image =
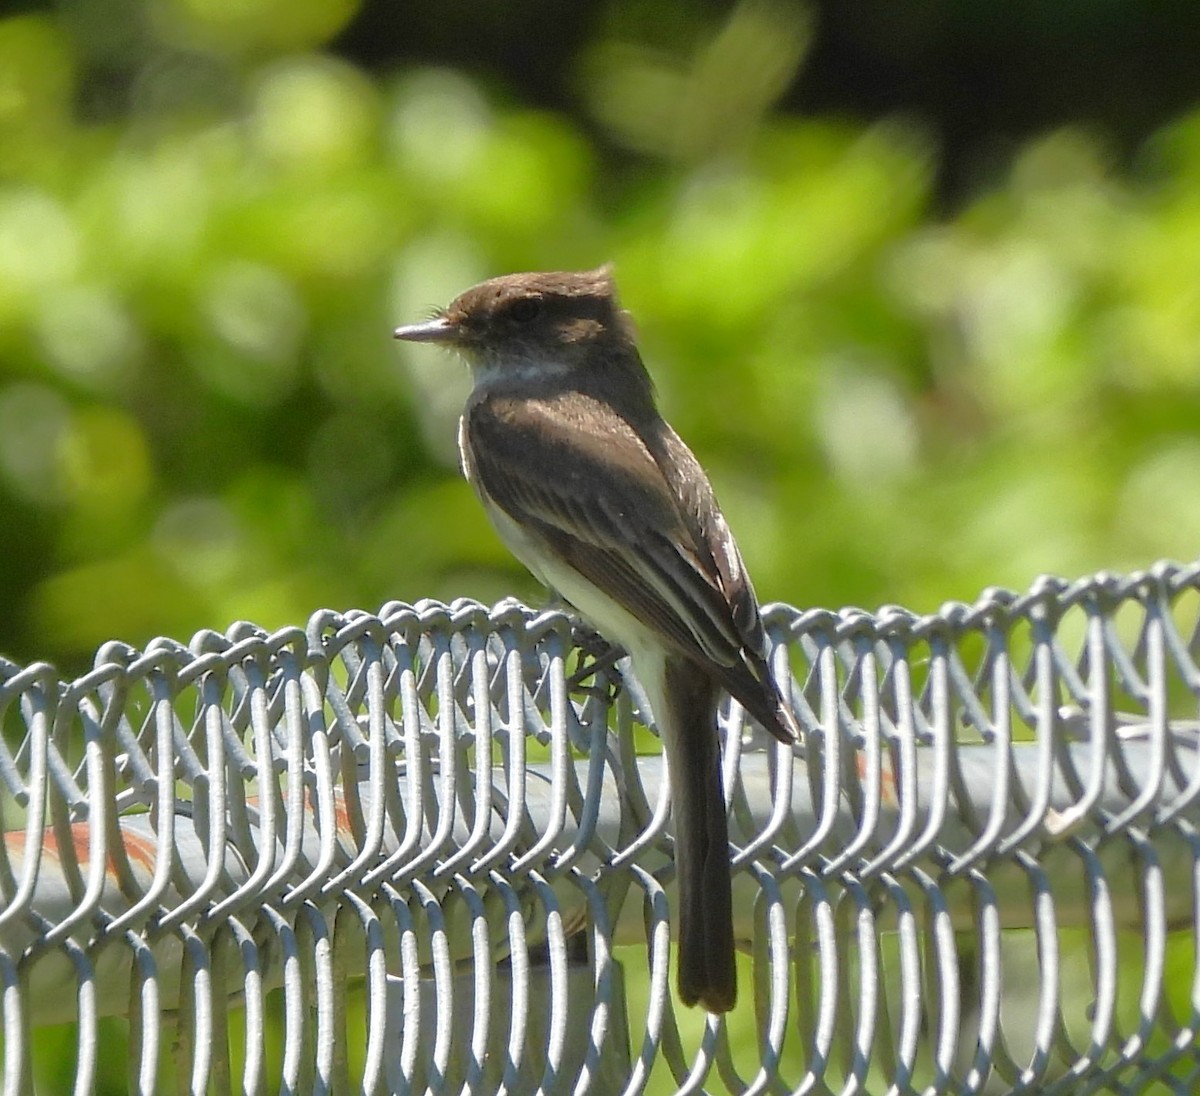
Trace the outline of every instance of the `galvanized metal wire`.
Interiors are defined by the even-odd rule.
[[[725,1021],[678,1009],[668,976],[672,861],[667,782],[636,684],[617,663],[580,678],[595,642],[566,615],[509,604],[386,604],[378,614],[319,612],[302,628],[269,633],[248,624],[146,647],[105,644],[88,674],[67,682],[50,665],[0,663],[0,1001],[4,1096],[47,1091],[39,1028],[71,1021],[74,1092],[94,1090],[108,1015],[129,1022],[128,1091],[234,1092],[643,1092],[651,1083],[689,1092],[1194,1092],[1200,1085],[1200,711],[1200,566],[1163,563],[1139,575],[1039,580],[1026,595],[997,589],[931,613],[766,609],[776,675],[791,687],[805,739],[792,751],[765,737],[731,704],[722,711],[738,934],[746,950],[740,1008]]]

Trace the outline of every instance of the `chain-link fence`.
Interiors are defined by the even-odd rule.
[[[41,1027],[72,1021],[74,1091],[92,1091],[112,1015],[129,1022],[128,1091],[239,1092],[530,1092],[751,1091],[756,1092],[1195,1091],[1198,1081],[1200,795],[1200,567],[1163,564],[1137,576],[1040,581],[1022,597],[999,589],[934,613],[766,609],[777,677],[788,680],[805,739],[788,750],[745,723],[737,707],[723,710],[737,936],[745,942],[741,1006],[725,1020],[679,1009],[670,985],[671,825],[658,741],[638,723],[639,689],[615,667],[582,677],[582,636],[566,615],[507,604],[388,604],[378,614],[318,612],[306,626],[268,634],[248,624],[137,649],[108,643],[86,676],[63,682],[51,666],[0,664],[0,977],[4,1094],[32,1094],[44,1069]]]

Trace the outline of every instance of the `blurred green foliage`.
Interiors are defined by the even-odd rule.
[[[533,111],[484,81],[433,65],[370,74],[320,48],[354,16],[354,0],[279,2],[80,0],[58,11],[0,19],[0,651],[20,659],[51,658],[78,670],[103,639],[146,640],[250,618],[270,627],[301,620],[318,607],[376,606],[387,598],[538,596],[535,585],[503,551],[454,467],[454,421],[467,385],[461,366],[431,350],[393,346],[389,330],[482,277],[519,268],[587,267],[612,258],[668,414],[709,468],[763,596],[804,604],[903,602],[923,611],[996,583],[1024,587],[1039,573],[1139,567],[1163,556],[1194,558],[1199,540],[1200,114],[1182,117],[1152,136],[1132,173],[1110,169],[1101,137],[1063,127],[1019,147],[1003,170],[956,210],[930,212],[937,148],[914,116],[863,124],[783,113],[774,104],[803,65],[813,26],[804,8],[753,2],[691,22],[675,44],[600,33],[578,57],[579,111]],[[93,121],[76,110],[84,89],[97,99],[106,57],[120,57],[130,83],[125,108]]]
[[[924,611],[994,584],[1025,587],[1038,573],[1140,568],[1161,557],[1195,558],[1200,525],[1200,112],[1182,115],[1147,139],[1131,170],[1111,166],[1103,133],[1064,125],[1023,143],[953,210],[933,201],[940,148],[921,117],[907,113],[870,123],[784,111],[779,100],[803,69],[815,28],[810,9],[765,1],[674,10],[615,0],[572,64],[579,99],[571,111],[534,109],[507,85],[442,64],[357,66],[329,46],[357,15],[356,0],[66,0],[59,7],[0,18],[0,651],[19,660],[51,658],[73,673],[110,637],[136,643],[249,618],[269,627],[301,622],[318,607],[376,607],[388,598],[540,596],[533,582],[502,548],[455,468],[454,423],[468,384],[460,364],[426,349],[394,346],[389,331],[483,277],[517,269],[590,267],[612,258],[667,413],[709,469],[762,596],[800,605],[899,602]],[[406,19],[397,5],[391,33],[403,41]]]

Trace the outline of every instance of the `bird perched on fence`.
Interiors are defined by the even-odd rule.
[[[673,808],[679,907],[678,989],[682,1001],[724,1013],[736,1002],[729,843],[716,726],[717,691],[724,688],[775,737],[788,744],[799,736],[797,721],[769,672],[765,635],[755,594],[730,531],[700,463],[656,409],[653,385],[637,348],[630,319],[618,304],[610,267],[592,271],[514,274],[486,281],[468,290],[428,321],[397,328],[397,339],[435,342],[460,352],[472,370],[474,388],[460,421],[459,442],[463,469],[504,542],[535,576],[575,607],[606,639],[626,649],[648,697],[667,759]]]

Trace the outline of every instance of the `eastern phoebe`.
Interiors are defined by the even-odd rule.
[[[535,576],[574,606],[604,637],[626,649],[648,697],[665,750],[672,794],[679,903],[678,990],[682,1000],[716,1013],[732,1009],[736,996],[729,845],[716,724],[717,691],[725,689],[780,742],[793,743],[800,730],[768,668],[766,641],[755,593],[706,475],[692,453],[656,410],[653,386],[636,347],[631,320],[619,307],[609,266],[594,271],[515,274],[486,281],[465,292],[427,322],[397,328],[397,339],[437,342],[460,352],[471,368],[475,386],[460,421],[459,444],[463,468],[504,542]]]

